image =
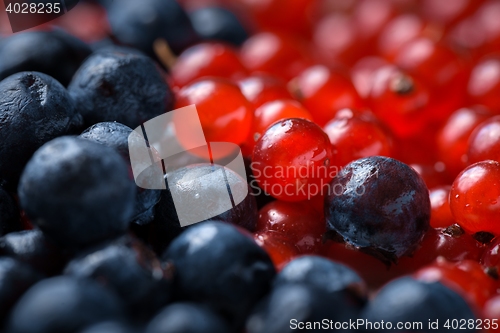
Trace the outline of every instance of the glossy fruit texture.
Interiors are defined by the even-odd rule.
[[[122,124],[115,122],[104,122],[102,123],[98,123],[85,130],[79,137],[91,141],[113,148],[121,155],[129,166],[131,172],[131,161],[129,151],[129,137],[132,132],[132,129]],[[154,217],[154,207],[160,200],[161,190],[149,190],[138,187],[136,187],[136,192],[134,210],[131,221],[138,224],[146,224],[152,221]],[[141,143],[145,145],[145,141]]]
[[[80,279],[91,279],[112,290],[119,296],[130,317],[137,318],[146,318],[167,304],[171,296],[171,284],[173,276],[171,268],[161,263],[156,257],[154,253],[139,241],[129,236],[124,236],[118,240],[86,250],[78,255],[67,264],[63,273]]]
[[[478,308],[482,308],[488,299],[496,294],[497,283],[492,277],[485,273],[484,269],[477,261],[469,260],[464,260],[457,263],[451,263],[444,260],[437,260],[435,263],[418,271],[414,275],[417,279],[428,282],[436,282],[438,281],[459,293],[472,304]]]
[[[379,69],[389,64],[387,61],[380,57],[376,56],[368,56],[362,58],[353,65],[350,70],[350,74],[352,82],[358,93],[360,97],[364,99],[368,97],[370,93],[373,83],[374,75],[377,71]]]
[[[55,30],[51,31],[36,31],[16,33],[4,39],[0,43],[0,80],[18,72],[29,71],[37,71],[51,76],[65,86],[68,85],[72,77],[86,57],[90,55],[91,51],[90,47],[80,40],[66,33],[62,30]]]
[[[448,185],[453,182],[454,177],[451,177],[447,170],[445,165],[441,162],[437,162],[434,164],[429,164],[425,163],[421,164],[409,164],[422,178],[426,184],[429,189],[446,185]],[[421,152],[424,153],[424,151]]]
[[[488,119],[478,125],[469,137],[467,148],[467,162],[470,164],[486,160],[494,160],[500,163],[500,116],[496,116]]]
[[[316,256],[303,256],[293,260],[285,266],[281,272],[277,276],[274,282],[274,288],[288,284],[302,284],[311,286],[321,290],[328,294],[333,294],[340,290],[349,290],[359,293],[360,301],[366,297],[366,287],[364,282],[357,273],[350,268],[340,263],[332,261],[322,257]]]
[[[19,333],[23,332],[36,333],[63,332],[77,331],[93,324],[108,320],[118,319],[124,314],[117,298],[114,294],[93,281],[85,280],[78,280],[71,277],[61,276],[44,280],[36,284],[27,291],[17,303],[12,312],[8,325],[8,332]]]
[[[241,92],[237,85],[228,80],[217,78],[204,78],[196,81],[186,86],[179,91],[177,96],[176,109],[195,104],[198,112],[199,117],[205,136],[207,142],[231,142],[237,144],[243,143],[246,139],[251,128],[254,109],[253,107]],[[178,133],[178,138],[181,143],[190,146],[189,143],[192,138],[192,133]]]
[[[431,218],[430,223],[431,227],[436,228],[446,228],[454,224],[455,221],[451,212],[449,201],[450,186],[441,186],[430,190],[429,194],[431,206]]]
[[[22,230],[22,226],[20,218],[20,214],[19,209],[14,199],[9,193],[4,190],[0,188],[0,237],[8,233]]]
[[[256,230],[259,231],[275,231],[287,238],[296,246],[300,253],[313,253],[317,251],[322,242],[322,237],[325,231],[325,226],[323,213],[318,211],[308,202],[293,203],[278,200],[270,203],[260,209]]]
[[[3,186],[11,190],[15,189],[22,171],[32,154],[45,143],[59,136],[69,134],[81,125],[82,118],[75,110],[75,106],[68,93],[62,85],[50,76],[36,72],[20,72],[0,81],[0,139],[2,143],[2,149],[0,149],[0,178]]]
[[[450,193],[450,205],[451,211],[458,224],[469,233],[474,233],[482,231],[491,233],[495,235],[500,234],[500,218],[498,201],[500,200],[500,163],[495,161],[482,161],[468,167],[458,175],[453,184]]]
[[[492,55],[483,58],[473,67],[467,88],[467,92],[471,102],[484,105],[492,110],[496,113],[500,112],[500,99],[499,95],[500,87],[500,57],[497,55]]]
[[[145,332],[150,333],[177,332],[208,333],[214,332],[223,333],[229,333],[230,331],[228,326],[217,314],[213,313],[210,309],[199,304],[184,302],[182,303],[174,303],[166,307],[159,313],[153,319],[149,324]]]
[[[275,270],[269,256],[248,236],[241,233],[235,227],[225,223],[217,222],[206,222],[192,226],[173,241],[163,256],[163,260],[171,262],[175,268],[174,289],[180,299],[202,302],[209,305],[225,317],[236,327],[242,324],[247,312],[268,292],[271,282],[275,275]]]
[[[365,308],[361,314],[361,318],[365,318],[368,321],[400,322],[411,323],[418,322],[427,323],[438,320],[441,326],[447,321],[455,319],[460,320],[476,319],[474,313],[464,299],[457,293],[442,284],[438,282],[429,283],[416,280],[408,276],[392,281],[381,289],[374,299]],[[408,332],[409,329],[398,329],[394,328],[394,332]],[[463,332],[474,332],[474,329],[465,328]]]
[[[10,233],[0,238],[0,256],[8,256],[13,258],[28,265],[46,276],[52,276],[60,273],[66,263],[68,254],[63,252],[38,229]]]
[[[393,140],[389,131],[379,122],[373,117],[367,114],[361,114],[357,115],[352,111],[348,109],[343,109],[337,113],[335,117],[325,125],[324,129],[335,149],[335,163],[342,167],[353,161],[364,157],[375,156],[385,156],[390,157],[394,155],[393,150]]]
[[[444,163],[449,174],[455,177],[468,165],[467,153],[468,141],[471,134],[477,126],[491,116],[491,112],[487,109],[481,106],[474,106],[459,109],[453,113],[439,131],[437,137],[437,150],[439,155],[439,159]],[[479,161],[468,162],[474,163]]]
[[[423,31],[426,27],[425,23],[418,15],[412,14],[402,14],[391,20],[384,28],[378,38],[378,50],[381,55],[390,60],[394,59],[395,55],[400,48],[412,40],[422,35]]]
[[[271,125],[280,120],[291,118],[299,118],[313,121],[311,114],[297,101],[289,99],[283,99],[281,100],[276,100],[265,103],[256,109],[254,115],[254,119],[249,137],[246,143],[246,147],[252,152],[256,142],[265,132]]]
[[[293,118],[280,121],[271,126],[256,143],[252,161],[252,169],[260,187],[276,198],[287,201],[300,201],[308,199],[321,193],[324,186],[330,181],[334,174],[333,162],[333,148],[329,141],[328,137],[315,123],[302,119]]]
[[[181,53],[171,70],[171,77],[174,84],[179,87],[183,87],[197,79],[207,76],[215,76],[230,79],[242,79],[247,75],[247,71],[241,62],[235,50],[231,47],[225,44],[218,42],[206,42],[190,47]]]
[[[188,14],[194,28],[199,37],[203,40],[212,41],[222,41],[237,46],[241,45],[248,37],[248,32],[246,28],[234,13],[224,7],[216,6],[210,6],[197,9],[190,12]]]
[[[237,82],[243,94],[247,99],[256,109],[265,103],[281,99],[291,99],[293,98],[291,94],[288,90],[285,81],[277,77],[263,74],[255,74]]]
[[[256,308],[247,321],[246,330],[249,333],[278,333],[293,332],[298,328],[293,325],[303,321],[304,323],[320,322],[325,319],[335,322],[349,321],[349,319],[356,318],[359,310],[358,305],[352,301],[353,297],[348,291],[341,290],[327,294],[322,290],[306,284],[285,284],[274,289],[266,299]],[[307,329],[312,332],[321,332],[317,329]],[[338,332],[347,332],[348,330],[339,329]],[[293,319],[297,319],[296,323]]]
[[[111,3],[108,9],[108,17],[113,36],[122,44],[130,46],[138,49],[152,57],[155,57],[154,48],[154,44],[158,39],[162,39],[166,41],[173,52],[177,54],[181,53],[184,49],[196,43],[199,39],[186,12],[182,8],[176,0],[146,0],[140,3],[140,4],[133,0],[115,2]]]
[[[299,41],[290,36],[267,32],[262,32],[254,35],[247,40],[242,46],[240,50],[240,55],[242,62],[252,73],[261,72],[277,76],[287,80],[291,79],[307,67],[310,63],[304,47],[302,47]]]
[[[338,71],[333,71],[322,65],[317,65],[308,68],[293,80],[291,84],[292,91],[296,97],[312,115],[314,120],[318,125],[323,126],[335,116],[338,111],[344,108],[357,109],[362,109],[364,105],[355,88],[349,78]]]
[[[111,148],[86,140],[68,136],[55,139],[46,144],[35,153],[23,172],[18,191],[21,205],[32,222],[39,227],[49,238],[66,247],[77,247],[118,235],[125,231],[133,211],[135,194],[135,185],[129,177],[127,165],[119,154]]]
[[[430,213],[430,205],[428,191],[422,179],[413,169],[399,161],[385,157],[369,157],[352,162],[342,169],[329,185],[329,193],[325,200],[325,213],[328,230],[340,234],[346,242],[376,256],[387,263],[397,262],[397,258],[407,255],[411,255],[418,245],[429,227]]]
[[[273,263],[277,271],[279,271],[287,264],[299,255],[299,251],[290,238],[283,234],[272,230],[268,230],[264,231],[259,231],[254,234],[254,239],[257,244],[263,249],[267,252]]]
[[[33,285],[43,278],[44,276],[35,271],[29,266],[12,258],[2,257],[0,260],[0,278],[2,282],[0,285],[0,323],[4,324],[5,320],[8,316],[10,311],[13,306],[23,294],[27,290]]]
[[[156,64],[148,57],[135,52],[131,53],[110,50],[95,53],[86,59],[73,78],[68,89],[76,104],[77,108],[84,118],[85,126],[90,126],[99,122],[116,121],[133,128],[173,108],[173,96],[160,71]]]

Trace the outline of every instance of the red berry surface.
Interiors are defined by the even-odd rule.
[[[486,160],[494,160],[500,162],[500,116],[495,116],[485,121],[476,127],[471,135],[470,135],[467,148],[467,162],[470,164]]]

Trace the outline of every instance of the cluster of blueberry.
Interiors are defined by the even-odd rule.
[[[0,21],[0,332],[13,333],[282,333],[300,330],[321,331],[402,332],[497,331],[500,317],[500,165],[500,57],[499,0],[139,0],[85,0],[59,19],[25,32],[7,35]],[[220,206],[230,187],[215,180],[214,166],[187,152],[178,165],[165,165],[166,190],[140,188],[134,182],[129,148],[134,128],[169,111],[196,104],[206,142],[228,142],[241,146],[248,179],[227,168],[225,176],[232,186],[248,189],[249,194],[231,209],[198,224],[182,227],[173,198],[187,198],[194,187],[211,198],[209,209]],[[191,134],[176,132],[172,124],[165,124],[164,141],[183,148]]]

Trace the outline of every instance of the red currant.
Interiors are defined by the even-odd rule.
[[[476,64],[473,69],[468,83],[467,90],[471,102],[484,105],[496,113],[500,112],[500,56],[490,56],[483,59]]]
[[[500,116],[495,116],[478,125],[469,138],[467,149],[467,162],[470,164],[486,160],[494,160],[500,162]]]
[[[285,82],[279,78],[268,75],[254,75],[239,81],[238,84],[242,92],[248,100],[257,108],[265,103],[280,99],[291,99],[293,98],[291,94],[288,90]]]
[[[294,245],[285,237],[281,234],[273,231],[266,231],[264,232],[259,232],[254,235],[255,240],[269,255],[275,266],[278,271],[282,269],[285,265],[299,255],[299,253]]]
[[[449,194],[451,187],[449,186],[443,186],[431,189],[430,191],[431,213],[431,218],[430,223],[431,227],[436,228],[447,228],[455,223],[454,219],[451,213],[449,202]]]

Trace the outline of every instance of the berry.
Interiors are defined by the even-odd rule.
[[[301,201],[322,193],[322,188],[332,179],[333,148],[329,141],[328,137],[316,124],[304,119],[291,118],[279,121],[270,127],[257,142],[254,149],[252,164],[254,175],[260,187],[277,199],[288,201]]]
[[[431,206],[431,218],[430,223],[431,227],[436,228],[446,228],[454,224],[455,221],[451,212],[449,201],[450,186],[440,186],[442,187],[433,188],[429,194]]]
[[[62,276],[43,280],[36,284],[27,291],[17,303],[12,312],[8,325],[8,331],[14,333],[38,333],[61,332],[74,332],[93,324],[108,320],[114,320],[122,317],[123,312],[119,302],[115,295],[95,282],[88,280],[79,280],[69,277]]]
[[[385,157],[369,157],[352,162],[342,169],[329,185],[329,193],[325,200],[325,214],[327,222],[327,229],[341,235],[346,242],[360,249],[376,256],[387,263],[396,262],[398,258],[404,255],[411,255],[429,227],[430,211],[430,205],[428,191],[422,179],[413,169],[399,161]]]
[[[78,109],[84,118],[85,124],[90,126],[99,122],[116,121],[130,127],[135,128],[150,119],[173,109],[173,96],[159,69],[153,61],[147,57],[138,53],[131,53],[115,50],[109,50],[95,53],[86,59],[73,78],[68,88],[69,92],[75,101]]]
[[[494,111],[496,113],[500,112],[500,99],[498,96],[498,92],[500,88],[500,57],[493,55],[494,56],[489,56],[482,59],[473,67],[467,87],[467,92],[471,103],[475,103],[483,105]]]
[[[402,46],[414,39],[422,35],[423,31],[426,27],[426,25],[420,17],[414,14],[403,14],[396,17],[389,22],[382,31],[378,39],[378,49],[381,55],[388,59],[394,59],[395,55]]]
[[[205,222],[191,227],[174,240],[164,254],[163,259],[172,263],[175,269],[174,289],[180,299],[191,300],[207,304],[227,318],[236,327],[242,324],[245,319],[247,313],[268,291],[275,272],[273,265],[268,255],[249,237],[245,235],[229,224],[217,222]]]
[[[270,230],[262,231],[254,233],[254,239],[259,246],[267,252],[273,263],[277,271],[279,271],[287,264],[292,260],[300,254],[297,248],[289,238],[285,235],[281,233]]]
[[[21,205],[32,222],[39,227],[49,238],[66,247],[78,247],[121,234],[126,230],[134,205],[134,184],[129,177],[126,164],[121,156],[113,149],[90,141],[73,137],[62,137],[51,141],[37,151],[27,165],[21,178],[18,191]]]
[[[34,152],[45,143],[59,136],[69,134],[81,126],[81,117],[75,110],[74,104],[65,88],[53,78],[44,74],[35,72],[20,72],[0,81],[0,139],[2,146],[0,153],[0,182],[10,190],[16,188],[23,169]]]
[[[496,235],[500,234],[500,207],[497,202],[500,200],[500,163],[495,161],[482,161],[468,167],[458,175],[453,184],[450,191],[450,206],[453,216],[457,222],[467,233],[488,232]]]
[[[82,333],[134,333],[135,331],[126,324],[123,323],[118,321],[107,321],[105,322],[99,323],[88,327],[81,331],[79,332]]]
[[[284,81],[276,77],[262,74],[253,75],[239,81],[238,84],[243,94],[254,107],[257,108],[266,103],[282,99],[292,99],[292,95],[288,90]]]
[[[128,127],[117,122],[102,122],[94,125],[83,132],[79,137],[91,141],[113,148],[122,156],[131,170],[131,163],[129,151],[129,146],[132,139],[129,137],[133,130]],[[146,224],[152,221],[154,217],[154,206],[160,201],[161,190],[149,190],[136,187],[136,192],[134,210],[131,220],[137,224]],[[144,145],[144,140],[139,143]]]
[[[161,333],[165,332],[178,333],[186,332],[195,333],[210,333],[214,332],[223,333],[229,333],[230,330],[226,323],[215,313],[199,304],[185,302],[183,303],[174,303],[163,309],[149,324],[145,332],[148,333]]]
[[[466,160],[470,164],[486,160],[494,160],[500,162],[500,116],[496,116],[488,119],[478,125],[470,135],[467,147],[467,156]]]

